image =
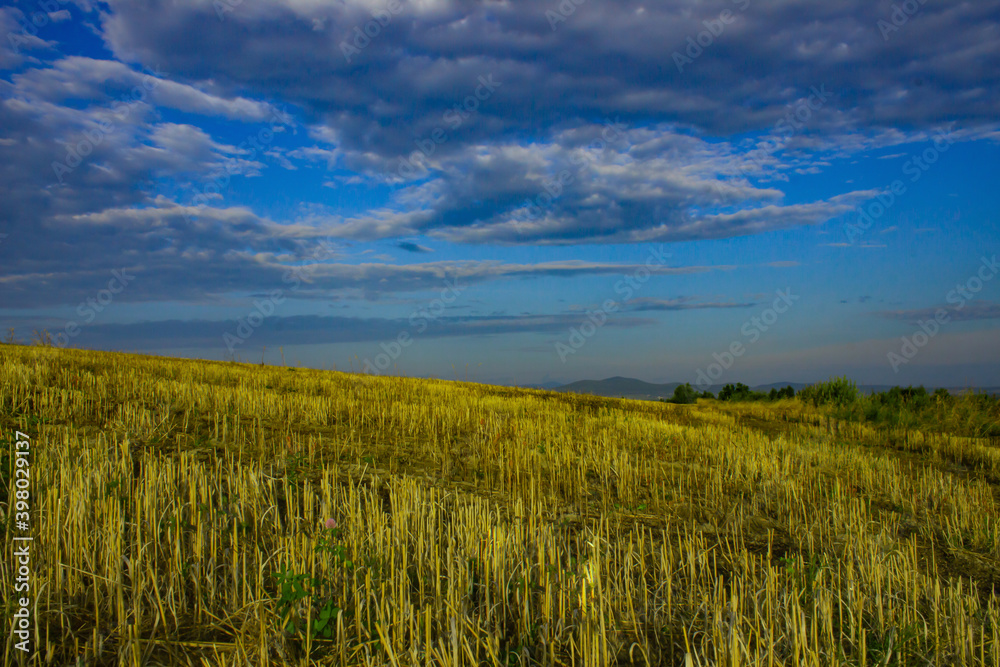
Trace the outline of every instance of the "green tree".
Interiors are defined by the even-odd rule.
[[[670,402],[680,404],[688,404],[695,403],[698,397],[698,393],[693,389],[689,382],[677,386],[671,399]]]
[[[811,402],[815,405],[832,404],[843,407],[855,403],[858,398],[857,384],[846,377],[835,377],[825,382],[817,383],[805,388],[798,395],[805,401]]]
[[[725,385],[719,394],[719,400],[728,401],[743,401],[750,400],[756,397],[747,385],[738,382],[736,385],[730,384]],[[758,395],[763,397],[763,394]]]

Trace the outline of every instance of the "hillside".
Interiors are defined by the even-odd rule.
[[[15,536],[30,536],[30,615],[52,664],[247,665],[826,665],[1000,665],[1000,449],[984,440],[839,422],[793,399],[767,405],[706,402],[685,406],[446,381],[364,376],[303,369],[0,345],[0,437],[4,440],[2,497],[8,499],[24,457],[31,463],[28,507],[0,504],[5,531],[3,563],[14,563]],[[0,586],[13,591],[16,570],[3,567]],[[13,603],[4,607],[4,622],[14,624]]]

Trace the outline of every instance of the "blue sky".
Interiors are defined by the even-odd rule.
[[[525,384],[629,376],[655,382],[696,381],[702,371],[719,383],[809,382],[844,373],[864,383],[1000,386],[1000,296],[997,168],[1000,157],[1000,3],[795,2],[776,0],[518,2],[513,0],[174,0],[149,3],[33,0],[0,5],[0,323],[23,339],[44,328],[62,345],[216,359],[241,358],[383,373]]]

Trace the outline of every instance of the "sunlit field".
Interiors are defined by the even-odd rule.
[[[692,405],[618,400],[464,383],[7,345],[0,346],[0,437],[3,441],[4,592],[13,590],[13,484],[15,432],[31,438],[32,664],[72,665],[870,665],[1000,665],[1000,510],[1000,445],[996,440],[840,421],[796,398],[770,403],[725,403],[703,399]],[[6,599],[4,628],[13,627],[13,600]],[[18,658],[8,634],[4,665]]]

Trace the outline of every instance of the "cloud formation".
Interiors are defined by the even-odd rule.
[[[407,0],[386,15],[384,0],[242,0],[220,14],[216,0],[109,1],[97,6],[75,3],[70,17],[92,27],[102,47],[66,54],[45,30],[0,47],[0,234],[5,234],[0,284],[5,309],[76,305],[99,290],[113,270],[129,269],[138,275],[120,301],[209,303],[281,287],[288,266],[310,261],[309,279],[296,296],[318,303],[351,290],[371,299],[438,288],[447,277],[472,284],[549,277],[628,275],[641,266],[627,262],[502,260],[395,263],[352,254],[352,244],[376,241],[405,252],[408,260],[443,257],[462,245],[535,247],[698,242],[756,235],[829,222],[878,193],[867,186],[794,196],[788,183],[878,150],[898,158],[900,146],[924,140],[934,128],[953,121],[956,142],[1000,138],[1000,1],[928,4],[888,40],[877,27],[891,7],[859,0],[830,3],[662,0],[582,3],[564,20],[551,20],[558,2],[519,0]],[[216,174],[295,176],[303,181],[321,170],[321,195],[303,189],[288,196],[305,199],[277,215],[229,189],[204,186]],[[448,321],[452,332],[541,331],[567,322],[541,318]],[[737,17],[682,73],[673,58],[721,12],[736,7]],[[239,139],[268,126],[276,109],[289,110],[288,128],[298,140],[252,152]],[[645,297],[629,304],[633,312],[752,307],[753,303]],[[306,340],[331,340],[329,327],[366,328],[319,318],[286,323]],[[733,269],[707,262],[702,266],[661,266],[651,271],[664,278]],[[0,33],[17,35],[24,12],[0,7]],[[155,326],[137,324],[123,340],[156,339]],[[304,260],[323,242],[335,242],[337,253],[320,260]],[[969,319],[993,318],[986,303],[965,312]],[[380,335],[398,322],[365,324]],[[52,22],[70,23],[62,11]]]
[[[161,66],[184,80],[215,80],[234,89],[253,87],[300,105],[338,131],[347,148],[391,156],[410,152],[414,137],[424,137],[475,88],[478,77],[492,73],[503,85],[501,93],[477,110],[478,120],[458,128],[456,137],[464,144],[503,135],[509,138],[567,122],[621,115],[626,123],[667,120],[687,124],[717,135],[768,129],[812,86],[824,84],[837,93],[821,117],[825,126],[929,126],[956,119],[951,97],[964,96],[961,124],[989,124],[1000,115],[1000,38],[998,2],[928,4],[888,41],[877,24],[891,15],[889,4],[850,0],[817,6],[789,0],[747,4],[744,12],[727,0],[599,3],[581,3],[565,21],[551,23],[548,13],[559,8],[556,2],[469,0],[401,1],[401,10],[381,25],[372,14],[386,9],[386,3],[364,0],[337,2],[243,0],[220,20],[212,0],[146,3],[112,0],[102,19],[105,40],[118,58]],[[673,56],[727,8],[737,14],[735,22],[682,74],[673,64]],[[366,40],[357,33],[373,21],[376,35]],[[354,57],[345,56],[344,45],[364,46]]]
[[[258,349],[263,346],[317,345],[347,343],[369,343],[394,340],[404,331],[423,339],[450,337],[510,335],[522,333],[561,333],[579,322],[579,316],[572,314],[538,315],[430,316],[416,312],[411,318],[366,318],[311,315],[294,315],[267,319],[253,330],[252,336],[235,348],[241,352]],[[90,345],[96,344],[106,348],[136,350],[218,350],[221,357],[229,355],[223,335],[235,331],[237,323],[230,321],[198,320],[166,320],[118,324],[95,324],[85,327],[73,344]],[[655,324],[654,320],[632,317],[617,317],[608,326],[630,328]]]

